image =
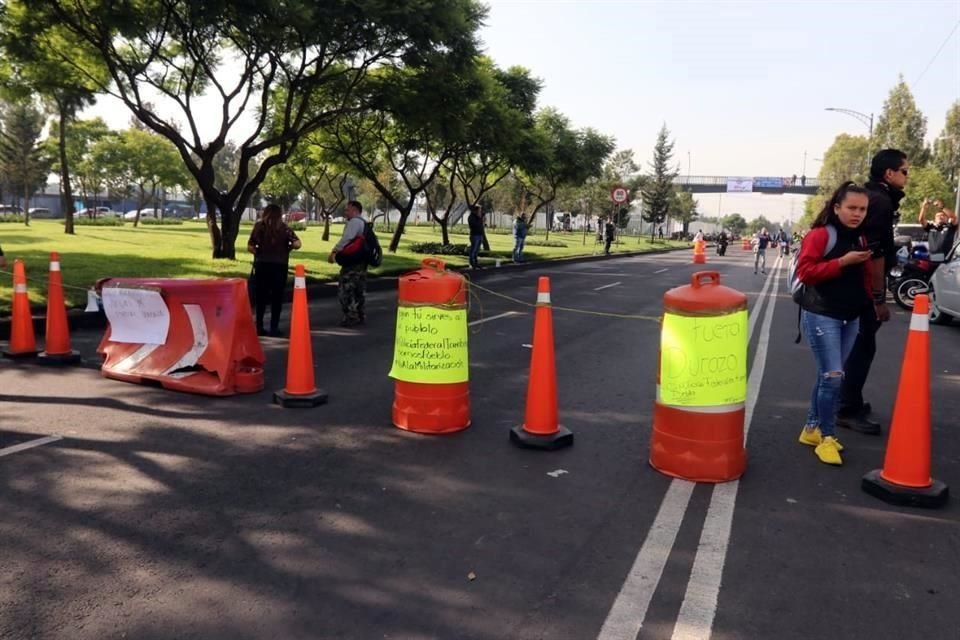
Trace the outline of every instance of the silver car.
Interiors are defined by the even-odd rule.
[[[960,249],[960,243],[957,243],[946,256],[945,260],[932,275],[929,292],[930,304],[930,310],[929,317],[931,322],[937,324],[948,324],[955,318],[960,318]]]

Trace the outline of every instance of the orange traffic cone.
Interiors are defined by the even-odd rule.
[[[309,315],[305,283],[305,269],[301,263],[295,266],[295,279],[288,352],[286,385],[284,389],[274,393],[273,401],[287,408],[310,408],[326,403],[328,398],[326,393],[317,389],[315,385],[312,345],[309,323]]]
[[[40,363],[60,365],[75,364],[80,361],[80,352],[72,351],[63,290],[59,256],[58,252],[51,252],[50,263],[45,338],[45,349],[40,355]]]
[[[889,503],[908,506],[939,507],[947,502],[949,494],[948,485],[931,478],[931,439],[930,378],[928,299],[924,293],[916,296],[887,446],[883,469],[871,471],[863,477],[862,486],[864,491]]]
[[[9,358],[25,358],[37,356],[36,340],[28,297],[25,268],[21,259],[15,259],[14,264],[13,287],[14,288],[11,323],[10,337],[8,349],[3,352],[3,356]]]
[[[706,242],[699,240],[694,242],[694,247],[693,264],[706,264],[705,246]]]
[[[511,441],[518,446],[551,450],[573,445],[574,434],[558,423],[557,388],[549,278],[541,276],[538,283],[537,305],[535,315],[534,335],[524,424],[512,429],[510,435]]]

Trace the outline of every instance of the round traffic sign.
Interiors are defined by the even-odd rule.
[[[611,192],[611,198],[614,202],[618,204],[622,204],[626,202],[629,194],[626,188],[622,187],[614,187]]]

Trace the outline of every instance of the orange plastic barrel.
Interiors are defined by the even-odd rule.
[[[657,390],[651,440],[650,463],[655,469],[669,476],[700,482],[722,482],[737,479],[743,474],[746,464],[746,452],[744,444],[745,401],[726,404],[690,406],[697,404],[695,396],[689,403],[669,404],[661,401],[661,370],[658,363]],[[691,284],[668,290],[664,296],[664,312],[687,318],[715,318],[732,315],[747,309],[747,297],[742,293],[720,284],[720,275],[716,272],[706,271],[693,274]],[[746,325],[738,330],[736,361],[733,373],[746,383]]]
[[[395,380],[395,397],[392,409],[392,421],[396,427],[413,432],[431,434],[453,433],[470,427],[470,411],[469,382],[442,384],[432,384]],[[444,261],[438,259],[428,258],[423,260],[421,269],[405,274],[399,278],[398,291],[398,305],[434,305],[449,308],[466,308],[466,281],[462,275],[446,270]]]

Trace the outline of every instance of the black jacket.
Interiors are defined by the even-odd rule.
[[[473,236],[483,235],[484,233],[483,223],[481,217],[478,215],[471,213],[468,217],[468,223],[470,235]]]
[[[874,258],[884,258],[887,271],[896,264],[896,252],[893,229],[896,222],[899,204],[905,195],[903,191],[884,182],[876,182],[870,181],[864,185],[868,192],[869,201],[867,215],[861,227]]]

